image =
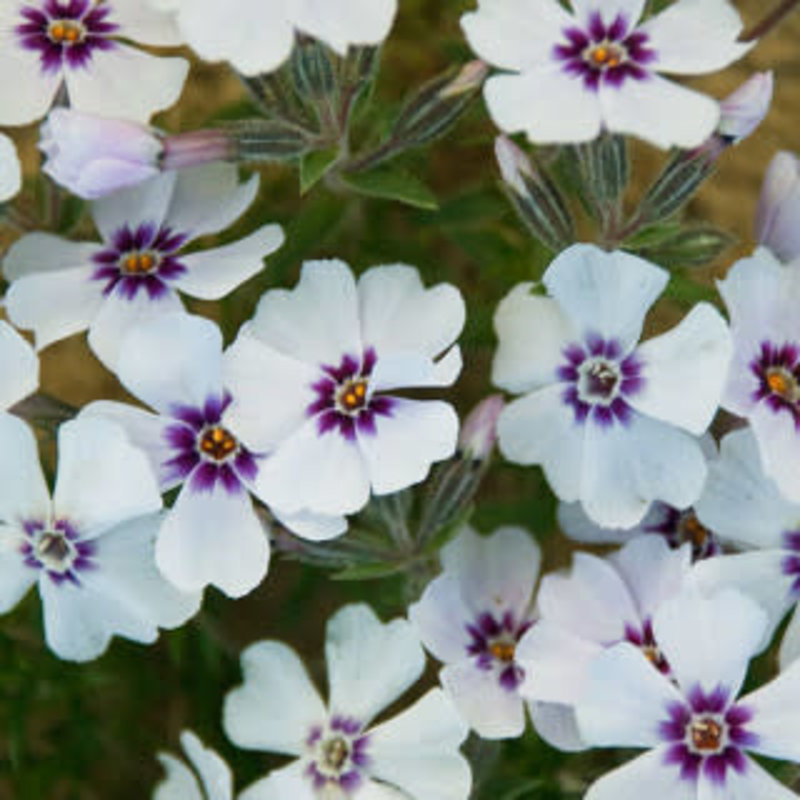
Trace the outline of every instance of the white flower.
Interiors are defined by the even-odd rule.
[[[328,703],[323,702],[295,651],[278,641],[264,641],[253,644],[241,655],[244,684],[227,695],[222,722],[228,736],[237,746],[295,756],[296,760],[252,785],[240,795],[241,800],[344,800],[350,797],[377,800],[398,800],[403,797],[431,800],[467,800],[471,784],[469,764],[458,751],[468,731],[442,690],[434,688],[399,715],[373,726],[371,721],[416,682],[424,669],[424,655],[411,625],[401,619],[383,625],[367,605],[347,605],[328,621],[325,651],[330,689]]]
[[[39,386],[39,363],[37,355],[29,343],[6,322],[0,319],[0,391],[0,412],[7,410],[34,392]]]
[[[371,488],[377,494],[392,493],[425,479],[432,463],[452,456],[457,442],[458,419],[451,405],[440,401],[407,399],[388,393],[401,387],[437,387],[452,384],[461,368],[460,350],[453,344],[464,323],[464,303],[456,287],[444,283],[425,290],[417,270],[404,264],[371,268],[356,281],[343,261],[305,262],[299,284],[293,291],[274,290],[263,295],[253,320],[244,327],[226,355],[226,383],[235,396],[229,417],[248,448],[272,454],[254,482],[260,497],[288,513],[306,509],[325,514],[345,514],[359,511],[367,502]]]
[[[467,527],[441,551],[443,573],[430,583],[419,601],[409,608],[409,618],[416,627],[424,646],[445,665],[439,674],[442,685],[465,720],[482,738],[507,738],[521,735],[525,726],[524,704],[517,690],[525,675],[515,658],[517,642],[533,623],[532,597],[541,559],[539,548],[529,534],[521,528],[499,528],[492,536],[481,537]]]
[[[742,429],[728,434],[722,441],[720,460],[711,466],[708,481],[696,508],[699,519],[714,529],[720,537],[750,552],[713,558],[695,567],[694,575],[705,592],[712,592],[725,587],[736,588],[755,599],[768,614],[771,623],[763,644],[767,646],[775,629],[788,610],[800,600],[800,503],[791,502],[783,497],[774,481],[764,475],[757,443],[751,429]],[[784,664],[796,657],[796,653],[781,651],[781,659]],[[800,613],[793,618],[793,626],[800,625]],[[787,642],[794,638],[791,633]]]
[[[0,415],[0,590],[0,612],[11,610],[34,584],[38,584],[43,608],[45,635],[49,647],[61,658],[84,662],[102,654],[115,634],[146,644],[156,640],[159,627],[173,628],[182,624],[199,609],[200,595],[179,593],[157,572],[152,544],[160,521],[161,497],[147,458],[129,442],[120,427],[101,420],[77,420],[65,423],[59,429],[59,467],[52,502],[37,458],[35,438],[24,422],[10,415]]]
[[[585,747],[574,725],[573,708],[583,695],[592,661],[609,646],[625,641],[639,648],[655,669],[669,675],[671,666],[661,653],[660,642],[654,634],[652,620],[663,603],[677,594],[687,582],[691,565],[691,551],[687,544],[677,550],[670,549],[662,538],[642,536],[628,542],[621,550],[605,559],[583,553],[576,553],[570,574],[553,573],[543,577],[537,598],[538,620],[517,646],[517,659],[524,672],[524,679],[519,688],[520,694],[527,699],[559,705],[562,709],[562,740],[550,740],[557,746],[570,750]]]
[[[214,164],[158,176],[137,187],[124,190],[93,203],[92,214],[104,243],[71,242],[48,233],[32,233],[14,243],[4,261],[4,271],[11,284],[6,297],[9,317],[17,326],[34,329],[38,349],[88,328],[88,342],[103,364],[114,370],[122,337],[134,323],[184,309],[177,292],[204,299],[220,299],[263,267],[263,258],[283,244],[283,233],[278,225],[265,225],[242,240],[217,248],[185,254],[183,248],[194,239],[224,229],[243,213],[257,194],[258,177],[240,185],[234,165]]]
[[[755,223],[756,233],[759,242],[767,247],[779,258],[784,261],[790,261],[800,257],[800,160],[794,154],[784,151],[776,154],[772,159],[765,175],[757,210]]]
[[[736,263],[718,287],[729,311],[734,342],[734,354],[722,402],[723,407],[735,414],[747,418],[755,433],[765,473],[776,481],[781,492],[790,500],[800,503],[800,323],[796,311],[800,302],[800,270],[782,266],[766,248],[759,248],[753,255]]]
[[[593,663],[588,686],[576,712],[583,737],[594,746],[650,748],[648,752],[602,777],[589,788],[584,800],[615,800],[645,796],[666,800],[707,800],[729,798],[748,800],[787,800],[797,797],[747,755],[748,751],[775,759],[800,761],[800,716],[797,712],[797,698],[800,691],[800,664],[795,665],[770,683],[743,697],[738,697],[751,658],[761,642],[766,624],[765,613],[751,600],[732,590],[707,598],[688,591],[661,606],[652,621],[656,639],[671,668],[671,678],[656,671],[638,649],[626,643],[608,649]]]
[[[0,8],[0,27],[3,43],[0,53],[0,125],[22,125],[42,117],[48,110],[60,87],[65,86],[71,108],[112,117],[146,121],[155,112],[174,104],[180,93],[190,65],[185,59],[157,57],[130,47],[119,39],[132,40],[151,45],[178,44],[177,32],[170,16],[149,8],[140,0],[105,0],[102,4],[86,0],[23,0],[19,2],[4,2]]]
[[[22,182],[21,166],[14,142],[4,134],[0,133],[0,203],[11,199],[19,192]]]
[[[702,74],[718,70],[743,55],[749,46],[737,42],[742,26],[739,15],[727,0],[680,0],[661,13],[640,23],[645,0],[573,0],[571,14],[555,0],[479,0],[478,10],[462,16],[462,26],[473,49],[481,58],[510,73],[489,78],[485,86],[485,96],[490,114],[500,129],[509,132],[524,131],[531,141],[546,143],[589,141],[603,130],[640,137],[660,147],[678,146],[688,148],[698,146],[714,132],[720,117],[719,105],[710,98],[660,77],[661,72],[682,75]]]
[[[175,10],[178,25],[187,43],[205,60],[228,60],[241,74],[252,75],[277,69],[289,56],[294,45],[296,33],[305,33],[321,40],[343,56],[350,45],[377,45],[389,34],[397,9],[397,0],[225,0],[169,0],[169,7]],[[164,0],[158,0],[157,4],[164,7]]]
[[[182,747],[189,761],[190,766],[168,753],[160,753],[158,757],[167,774],[166,778],[157,785],[154,791],[153,800],[233,800],[233,778],[229,767],[215,751],[204,746],[195,734],[187,730],[182,733],[180,739]]]
[[[554,492],[565,502],[580,500],[589,516],[603,527],[632,527],[642,519],[653,499],[686,509],[700,495],[707,468],[697,436],[703,435],[716,410],[730,358],[730,336],[723,318],[710,304],[701,303],[674,329],[637,347],[646,311],[667,284],[667,272],[643,260],[623,252],[605,253],[595,246],[578,244],[567,249],[554,260],[542,278],[551,298],[531,294],[532,284],[520,284],[499,304],[494,320],[500,343],[493,364],[493,383],[512,392],[525,394],[504,409],[498,424],[500,450],[511,462],[542,465]]]
[[[182,487],[158,533],[155,560],[165,576],[182,590],[198,590],[211,583],[230,596],[242,596],[257,586],[267,573],[270,541],[253,507],[248,491],[264,466],[263,454],[246,448],[229,422],[229,408],[232,398],[222,382],[222,336],[217,326],[207,319],[186,314],[168,314],[133,328],[122,342],[117,377],[132,394],[156,410],[156,414],[122,403],[101,400],[87,405],[81,414],[110,418],[124,427],[132,440],[146,453],[158,475],[161,491]],[[272,509],[284,523],[308,538],[328,538],[340,534],[346,526],[342,519],[303,515],[291,519]]]

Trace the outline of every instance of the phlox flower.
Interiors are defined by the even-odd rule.
[[[227,694],[222,722],[229,738],[239,747],[277,752],[297,759],[248,787],[240,796],[241,800],[395,800],[408,797],[429,800],[467,800],[472,782],[468,763],[458,750],[468,731],[442,690],[433,688],[411,706],[390,719],[373,725],[375,717],[403,694],[422,675],[425,656],[411,625],[400,618],[384,625],[367,605],[348,605],[328,621],[325,651],[329,686],[328,703],[323,701],[295,651],[278,641],[262,641],[249,646],[242,655],[243,685]]]
[[[272,454],[255,479],[256,492],[270,504],[291,513],[306,509],[325,514],[349,514],[365,506],[371,490],[376,494],[394,493],[424,479],[432,463],[452,456],[457,443],[458,419],[452,406],[440,401],[399,398],[394,392],[401,387],[439,387],[453,383],[461,368],[460,352],[454,342],[464,323],[464,302],[456,287],[444,283],[426,290],[416,269],[405,265],[373,267],[356,280],[346,264],[335,260],[304,263],[298,286],[293,290],[271,290],[262,297],[253,320],[244,326],[226,354],[226,383],[235,397],[229,416],[248,448]]]
[[[515,658],[517,642],[533,623],[532,597],[541,559],[539,548],[529,534],[521,528],[499,528],[492,536],[482,537],[467,527],[441,551],[443,572],[428,585],[420,600],[409,608],[409,618],[417,629],[423,644],[444,665],[440,673],[441,683],[461,714],[478,735],[485,738],[507,738],[521,735],[525,726],[524,703],[517,690],[524,677],[524,671]]]
[[[118,426],[102,420],[73,420],[59,428],[59,465],[52,501],[38,460],[35,439],[27,425],[11,415],[0,415],[0,611],[6,612],[15,606],[33,585],[37,583],[43,609],[45,636],[49,647],[63,660],[86,661],[103,654],[114,634],[145,643],[155,642],[159,627],[172,628],[181,625],[199,609],[200,595],[179,592],[160,575],[155,564],[153,547],[160,520],[161,497],[148,461]]]
[[[146,121],[154,112],[173,105],[180,93],[190,65],[184,58],[157,57],[131,47],[119,40],[131,40],[151,45],[172,45],[180,42],[171,16],[151,8],[141,0],[105,0],[101,3],[90,0],[6,0],[0,9],[0,28],[4,45],[0,51],[0,73],[4,76],[0,88],[0,125],[23,125],[42,117],[51,105],[59,89],[65,87],[71,107],[90,113]]]
[[[800,762],[800,717],[797,713],[797,699],[800,688],[800,663],[793,666],[773,681],[743,697],[739,697],[749,660],[759,648],[767,625],[766,615],[755,602],[735,591],[728,590],[707,598],[688,590],[661,606],[653,618],[653,629],[663,655],[670,666],[670,676],[658,672],[639,649],[625,642],[608,649],[592,663],[587,688],[575,711],[583,738],[593,746],[645,748],[649,751],[598,779],[588,790],[584,800],[614,800],[645,795],[664,800],[714,800],[733,797],[743,800],[788,800],[798,795],[783,786],[746,753]]]
[[[755,231],[759,242],[770,249],[777,257],[784,261],[791,261],[800,257],[800,159],[793,153],[783,151],[776,154],[771,161],[766,171],[757,209],[755,224]]]
[[[177,23],[187,43],[205,60],[228,60],[239,72],[249,75],[275,70],[288,58],[294,45],[296,33],[302,33],[320,39],[343,56],[351,45],[378,45],[389,34],[397,9],[397,0],[228,0],[224,3],[214,0],[150,0],[151,5],[170,8],[175,12]]]
[[[710,98],[661,77],[661,73],[680,75],[706,74],[725,67],[745,53],[749,46],[736,42],[743,25],[734,7],[726,0],[679,0],[661,13],[641,22],[645,0],[571,0],[571,13],[555,0],[479,0],[478,9],[462,16],[462,25],[472,49],[483,59],[509,73],[490,78],[485,85],[485,100],[496,125],[506,132],[524,131],[531,141],[546,143],[589,141],[605,130],[640,137],[658,146],[697,147],[712,134],[721,116],[718,104]]]
[[[723,318],[709,303],[699,303],[676,328],[637,346],[646,312],[667,284],[668,273],[644,260],[622,252],[607,253],[592,245],[577,244],[556,256],[542,279],[550,297],[534,295],[532,283],[517,285],[500,304],[494,317],[499,344],[493,363],[493,383],[511,392],[525,395],[508,405],[498,421],[499,449],[508,460],[523,464],[541,464],[554,493],[565,502],[580,501],[587,514],[602,527],[625,528],[638,524],[654,499],[679,508],[688,508],[699,495],[708,469],[697,437],[704,433],[717,408],[730,357],[731,338]]]
[[[168,753],[160,753],[157,757],[168,775],[155,787],[152,800],[233,800],[233,777],[230,769],[223,759],[213,750],[204,746],[197,736],[187,729],[180,736],[181,745],[189,761],[188,765],[183,761]]]
[[[0,133],[0,203],[9,200],[19,192],[22,182],[21,166],[14,143],[9,137],[4,134]]]
[[[670,674],[671,666],[662,653],[659,640],[653,630],[653,619],[661,606],[688,584],[692,552],[687,544],[676,550],[670,549],[662,538],[641,536],[630,541],[619,551],[604,559],[585,553],[576,553],[569,573],[551,573],[542,579],[537,599],[538,621],[522,638],[517,648],[517,660],[525,675],[518,690],[524,698],[560,707],[560,729],[558,734],[547,737],[554,745],[568,751],[586,747],[575,724],[574,707],[584,694],[592,663],[605,649],[620,642],[627,642],[639,649],[649,661],[654,671]]]
[[[157,413],[114,401],[96,401],[83,408],[83,416],[98,416],[118,422],[149,458],[163,491],[182,487],[158,532],[155,554],[158,567],[169,580],[183,590],[198,590],[211,583],[233,598],[244,595],[260,583],[267,572],[270,542],[248,494],[265,463],[262,453],[249,450],[229,421],[229,408],[233,398],[222,381],[222,337],[218,327],[208,319],[186,314],[169,314],[135,327],[123,340],[117,374],[124,387]],[[274,507],[272,512],[296,532],[309,538],[323,539],[340,534],[346,527],[343,519],[310,515],[284,516]]]
[[[778,624],[790,608],[795,607],[800,599],[800,503],[790,501],[782,496],[775,482],[764,474],[756,440],[751,428],[730,432],[721,442],[721,459],[711,467],[706,488],[696,506],[698,517],[703,523],[713,527],[720,537],[746,551],[711,559],[694,569],[695,576],[703,591],[712,592],[725,587],[736,588],[755,599],[768,614],[771,623],[764,642],[766,646]],[[796,611],[785,636],[780,660],[785,664],[797,657],[800,646],[800,612]]]
[[[4,271],[11,284],[7,294],[8,317],[20,327],[33,329],[38,349],[88,328],[88,344],[107,367],[114,369],[123,335],[134,323],[184,309],[178,292],[203,299],[220,299],[263,267],[263,258],[283,244],[283,234],[279,225],[265,225],[241,240],[216,248],[188,253],[183,251],[193,239],[225,229],[247,209],[258,191],[258,177],[239,185],[234,165],[215,164],[157,176],[139,186],[118,192],[92,203],[92,215],[103,243],[72,242],[46,232],[23,235],[10,249],[4,261]]]
[[[754,432],[765,473],[776,482],[782,494],[794,502],[800,502],[800,323],[796,312],[800,298],[800,270],[780,264],[767,248],[759,248],[752,256],[738,261],[718,287],[729,312],[734,343],[734,354],[721,405],[731,412],[747,419]]]

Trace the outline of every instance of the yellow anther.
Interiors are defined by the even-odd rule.
[[[787,394],[790,388],[790,383],[788,377],[783,373],[779,371],[772,371],[767,375],[766,382],[772,392],[781,395]]]
[[[505,662],[512,662],[515,657],[515,644],[510,642],[497,641],[489,645],[489,653],[496,659]]]
[[[357,383],[354,388],[354,392],[356,396],[360,399],[364,398],[366,394],[366,387],[364,383]]]
[[[716,750],[720,747],[722,736],[722,727],[717,721],[710,717],[706,717],[695,721],[691,724],[691,736],[692,744],[699,750]]]
[[[66,33],[66,27],[62,24],[56,24],[51,27],[50,32],[51,38],[58,42],[62,41],[65,37]]]
[[[82,25],[78,22],[71,20],[59,20],[50,24],[48,31],[48,36],[54,43],[61,44],[75,44],[82,40],[85,31]]]
[[[600,46],[595,48],[592,52],[592,57],[594,61],[600,64],[604,64],[608,60],[609,56],[609,51],[606,47]]]
[[[133,252],[124,257],[122,264],[125,271],[131,274],[144,274],[150,272],[157,265],[156,257],[151,253],[147,252],[141,253],[137,252]]]

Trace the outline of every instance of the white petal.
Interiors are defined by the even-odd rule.
[[[747,758],[747,765],[744,773],[738,773],[733,770],[727,771],[724,784],[719,784],[706,779],[702,775],[697,787],[697,800],[797,800],[798,795],[787,787],[780,783],[754,760]]]
[[[166,219],[172,229],[190,234],[192,238],[217,233],[229,227],[244,213],[254,200],[258,192],[260,178],[257,173],[243,183],[239,183],[239,170],[235,164],[217,162],[180,170],[177,174],[176,185]]]
[[[87,266],[27,275],[13,282],[6,294],[6,306],[9,318],[18,327],[34,330],[37,349],[42,349],[52,343],[87,329],[103,303],[102,285],[91,278],[92,268]]]
[[[461,15],[461,26],[472,49],[483,59],[500,68],[512,70],[520,70],[551,61],[553,48],[563,37],[563,30],[574,24],[574,19],[553,0],[515,0],[504,2],[493,0],[482,0],[477,11]]]
[[[285,767],[272,771],[268,776],[257,781],[249,786],[238,796],[238,800],[316,800],[317,796],[313,789],[313,784],[305,773],[308,764],[302,761],[296,761]]]
[[[181,744],[186,754],[199,775],[208,796],[207,800],[232,800],[233,794],[233,777],[230,769],[224,761],[213,749],[204,746],[196,735],[187,730],[182,733],[180,738]]]
[[[369,497],[370,485],[367,467],[357,444],[344,438],[336,429],[319,435],[316,420],[311,419],[285,440],[273,454],[261,464],[252,490],[268,505],[279,507],[284,513],[292,513],[305,509],[325,514],[336,515],[354,513],[365,505]]]
[[[298,28],[330,45],[338,53],[344,56],[349,45],[376,45],[383,41],[391,29],[397,9],[398,0],[295,0],[292,9],[293,18]]]
[[[758,442],[764,472],[775,481],[784,497],[795,504],[800,503],[800,436],[791,413],[776,413],[764,403],[759,403],[749,417],[750,424]]]
[[[775,483],[763,473],[757,441],[750,428],[729,432],[722,441],[719,459],[710,463],[709,474],[703,493],[695,505],[695,510],[700,521],[722,538],[743,546],[773,548],[781,546],[783,534],[800,520],[800,505],[788,501],[780,493]]]
[[[147,122],[151,115],[172,105],[179,97],[189,69],[189,62],[182,58],[157,57],[143,51],[117,44],[114,49],[96,54],[90,68],[68,71],[65,77],[71,107],[82,112],[143,122]]]
[[[3,76],[0,86],[0,125],[25,125],[44,116],[49,108],[62,81],[62,70],[48,71],[42,70],[38,54],[22,49],[16,41],[16,33],[10,30],[7,35],[2,37],[2,47],[0,51],[0,72]]]
[[[9,408],[37,390],[39,383],[39,364],[38,357],[29,343],[24,339],[5,321],[0,321],[0,368],[2,372],[2,383],[0,383],[0,410]]]
[[[212,490],[199,492],[185,483],[159,532],[156,547],[156,561],[159,568],[170,581],[185,592],[197,591],[211,583],[230,597],[240,597],[252,591],[263,579],[267,571],[270,552],[268,538],[253,508],[251,499],[244,489],[233,495],[218,485]]]
[[[700,74],[721,69],[745,54],[754,45],[737,42],[742,29],[742,21],[733,5],[727,0],[680,0],[642,25],[640,29],[651,37],[646,45],[658,53],[657,70],[676,74]]]
[[[677,549],[670,548],[663,536],[643,535],[632,540],[619,551],[612,554],[609,559],[623,577],[631,593],[642,619],[651,617],[665,600],[677,594],[687,580],[692,564],[691,546],[686,544]]]
[[[430,582],[419,601],[410,606],[408,612],[409,619],[415,627],[422,643],[438,660],[447,663],[456,661],[465,657],[471,640],[465,626],[473,621],[473,613],[464,600],[459,583],[455,575],[451,573],[441,575]]]
[[[555,300],[531,294],[534,284],[524,283],[516,286],[498,305],[494,318],[494,325],[498,340],[498,347],[495,353],[492,368],[492,383],[513,393],[527,392],[551,383],[555,380],[557,368],[564,360],[563,351],[567,344],[575,338],[574,330]]]
[[[158,759],[166,773],[165,778],[154,787],[153,800],[204,800],[198,781],[195,775],[182,761],[167,753],[159,753]]]
[[[50,506],[50,496],[40,464],[35,436],[27,424],[17,417],[0,411],[0,520],[10,523],[31,519],[42,519],[49,516]]]
[[[621,544],[628,541],[641,530],[642,525],[631,528],[605,528],[598,525],[587,515],[580,503],[560,503],[557,510],[558,525],[566,536],[575,541],[587,544]]]
[[[262,297],[249,329],[249,333],[277,351],[317,366],[324,364],[338,367],[343,355],[361,356],[362,350],[358,317],[358,300],[354,278],[348,266],[342,260],[304,262],[300,280],[295,290],[272,290]]]
[[[575,421],[573,410],[562,400],[563,388],[557,384],[531,393],[509,404],[500,415],[497,427],[500,452],[510,461],[522,464],[542,464],[549,483],[555,494],[562,500],[571,501],[577,500],[581,492],[581,465],[583,460],[585,427]]]
[[[423,401],[393,398],[389,416],[375,415],[375,433],[357,430],[358,444],[375,494],[386,494],[395,492],[424,480],[432,464],[452,456],[455,452],[458,433],[458,418],[452,406],[444,402],[428,400]],[[330,435],[338,435],[334,430]]]
[[[542,580],[537,600],[541,618],[549,623],[589,641],[607,644],[624,638],[626,623],[638,623],[639,614],[629,589],[619,572],[607,561],[592,555],[580,552],[575,554],[571,571],[568,575],[557,573],[548,574]]]
[[[135,328],[125,338],[120,349],[118,371],[120,380],[132,394],[160,412],[169,412],[173,404],[186,404],[201,407],[210,395],[219,395],[221,391],[222,336],[217,325],[207,319],[182,313],[175,313],[157,317]]]
[[[297,756],[305,751],[307,740],[313,727],[324,723],[327,712],[301,660],[292,648],[278,641],[262,641],[249,646],[241,655],[243,684],[226,695],[223,713],[223,726],[228,737],[239,747],[277,752]]]
[[[394,389],[407,387],[422,388],[446,386],[452,385],[458,377],[463,365],[460,348],[456,345],[451,348],[437,361],[417,353],[408,353],[379,358],[370,379],[370,388],[375,391],[389,391]]]
[[[8,250],[3,260],[3,271],[8,281],[14,281],[24,275],[90,266],[92,257],[102,248],[99,244],[86,242],[73,242],[53,234],[38,231],[24,235],[15,241]]]
[[[653,747],[661,741],[659,726],[668,716],[668,709],[671,704],[683,702],[673,684],[650,663],[640,650],[627,643],[621,643],[604,651],[593,662],[582,698],[576,706],[576,714],[581,735],[589,745],[600,746]]]
[[[472,622],[478,614],[489,612],[500,618],[507,611],[513,611],[517,624],[527,616],[541,561],[540,549],[530,534],[523,528],[509,526],[499,528],[490,536],[480,536],[467,527],[441,551],[441,559],[446,574],[454,576],[459,583],[462,597],[472,612],[472,617],[465,621]]]
[[[130,442],[122,428],[106,420],[85,418],[66,422],[59,427],[59,464],[53,502],[56,515],[67,519],[82,533],[101,531],[128,519],[159,510],[162,504],[156,480],[146,456]]]
[[[20,161],[13,141],[4,134],[0,134],[0,203],[12,198],[20,191],[22,183],[22,174]]]
[[[345,517],[319,514],[308,511],[302,511],[289,514],[285,514],[278,509],[271,507],[270,511],[278,521],[298,537],[312,541],[325,541],[339,536],[346,532],[348,525]]]
[[[700,495],[707,472],[706,462],[698,441],[680,429],[635,413],[627,424],[615,424],[607,429],[595,424],[587,424],[582,477],[582,500],[587,514],[601,525],[612,527],[630,527],[641,521],[652,501],[659,500],[677,508],[688,508]]]
[[[421,354],[434,359],[453,343],[463,328],[465,317],[464,301],[458,289],[450,284],[439,284],[426,290],[416,268],[400,264],[388,266],[373,267],[360,276],[357,289],[363,342],[365,347],[374,347],[380,356],[395,354]]]
[[[608,253],[591,244],[576,244],[564,251],[553,260],[544,275],[543,281],[549,292],[558,302],[567,316],[582,333],[593,333],[619,342],[623,353],[629,352],[640,337],[645,316],[649,308],[664,289],[668,281],[668,272],[641,258],[619,251]]]
[[[613,23],[618,15],[624,17],[628,30],[632,29],[640,19],[645,5],[645,0],[606,0],[600,5],[594,0],[569,0],[575,14],[584,24],[588,23],[593,13],[599,13],[605,23],[609,25]]]
[[[595,93],[584,88],[582,81],[562,71],[559,67],[548,66],[534,69],[521,75],[500,75],[488,78],[484,87],[484,95],[488,110],[495,124],[502,130],[509,133],[524,131],[532,142],[545,144],[589,141],[597,137],[601,131],[601,108]]]
[[[329,706],[331,713],[354,717],[365,724],[407,690],[420,676],[424,668],[425,657],[413,627],[405,620],[397,619],[385,624],[380,621],[370,607],[364,604],[351,604],[343,608],[328,620],[325,650],[330,690]],[[375,664],[381,664],[381,670],[375,670]]]
[[[517,691],[511,691],[500,685],[498,673],[493,670],[487,671],[480,668],[470,659],[446,665],[440,672],[440,680],[445,691],[453,702],[460,715],[477,735],[485,739],[498,739],[515,738],[521,736],[525,728],[525,711],[523,701]]]
[[[126,336],[135,328],[141,329],[153,325],[156,320],[164,316],[182,314],[183,306],[177,295],[170,290],[157,299],[150,298],[145,291],[139,291],[132,300],[116,291],[105,297],[89,328],[88,344],[101,362],[111,371],[118,372],[119,368],[121,349]]]
[[[754,601],[734,590],[725,590],[708,597],[701,596],[699,592],[688,589],[662,604],[654,617],[653,624],[655,638],[664,654],[679,685],[687,692],[697,684],[707,693],[722,685],[735,698],[745,676],[749,660],[761,646],[768,616]]]
[[[702,434],[711,422],[719,404],[732,352],[732,342],[727,326],[719,313],[710,304],[702,303],[695,306],[679,325],[668,332],[646,342],[637,349],[636,354],[643,362],[645,379],[641,391],[630,397],[630,404],[641,413],[678,426],[696,435]]]
[[[578,752],[584,750],[588,747],[580,735],[573,707],[554,703],[530,702],[528,707],[534,729],[541,739],[552,747],[567,752]]]
[[[432,689],[410,708],[370,731],[369,755],[373,760],[369,770],[377,777],[400,787],[412,797],[430,800],[462,800],[470,794],[471,776],[468,761],[457,751],[467,734],[467,729],[450,702],[440,689]]]
[[[601,85],[599,95],[605,124],[610,132],[637,136],[659,147],[666,148],[673,146],[691,148],[701,145],[714,131],[720,119],[720,111],[718,103],[710,97],[653,74],[641,80],[627,80],[623,86]]]
[[[694,782],[685,780],[680,777],[680,770],[676,767],[664,764],[666,747],[655,749],[628,762],[604,775],[591,785],[585,795],[585,800],[641,800],[643,792],[659,800],[697,800],[697,788]]]
[[[104,196],[91,204],[91,211],[95,224],[106,242],[113,243],[114,236],[124,225],[134,228],[143,223],[147,223],[159,228],[163,224],[175,190],[176,172],[166,172],[135,185]]]
[[[23,532],[16,526],[0,524],[0,613],[6,613],[13,609],[27,593],[31,587],[37,580],[39,574],[38,570],[25,564],[20,548],[25,538]]]
[[[113,11],[109,20],[119,25],[118,35],[145,44],[166,46],[182,44],[181,38],[174,21],[174,16],[157,10],[141,0],[114,0]]]
[[[797,605],[784,632],[779,651],[779,661],[781,670],[785,670],[800,657],[800,612]]]
[[[283,244],[284,236],[279,225],[266,225],[244,238],[232,243],[213,249],[192,253],[181,257],[181,262],[188,270],[174,280],[174,285],[181,291],[194,297],[207,300],[215,300],[224,297],[245,281],[263,269],[265,257],[271,254]]]

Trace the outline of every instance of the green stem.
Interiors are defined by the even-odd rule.
[[[781,23],[785,17],[795,9],[800,4],[800,0],[782,0],[782,2],[768,14],[758,22],[741,34],[739,38],[739,42],[751,42],[762,38]]]

